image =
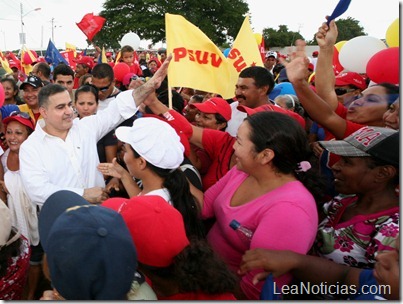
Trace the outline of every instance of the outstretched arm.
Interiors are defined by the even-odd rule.
[[[159,101],[156,94],[150,94],[143,103],[150,108],[153,113],[157,115],[162,115],[166,118],[168,123],[178,132],[191,133],[190,137],[188,138],[190,142],[196,145],[201,148],[203,148],[202,143],[203,128],[198,127],[193,125],[189,123],[184,116],[174,111],[170,111],[168,107]],[[191,130],[190,132],[184,132],[185,128]],[[167,113],[169,115],[163,115]]]
[[[118,163],[115,157],[111,163],[101,163],[98,165],[98,169],[102,174],[120,179],[129,197],[133,197],[138,195],[141,191],[141,190],[128,171]],[[109,190],[111,189],[106,188]],[[120,189],[115,189],[118,190]]]
[[[283,64],[286,65],[288,79],[292,84],[300,101],[304,108],[312,119],[332,133],[337,139],[342,139],[346,130],[346,121],[335,113],[327,103],[317,94],[310,88],[307,80],[306,82],[308,70],[307,68],[309,61],[305,53],[305,41],[299,39],[296,43],[296,52],[291,61],[288,63],[283,60]]]
[[[254,277],[254,285],[260,280],[265,279],[269,273],[273,273],[274,278],[290,272],[297,278],[302,281],[319,284],[322,282],[326,282],[330,284],[336,284],[359,285],[359,277],[361,269],[339,264],[321,257],[300,254],[290,251],[270,250],[257,248],[257,249],[248,250],[243,256],[239,271],[239,274],[243,275],[249,271],[256,269],[261,269],[265,270]]]
[[[168,68],[170,62],[172,58],[172,55],[169,55],[161,66],[153,76],[147,82],[133,90],[133,91],[132,95],[135,101],[136,105],[136,106],[140,106],[144,101],[151,93],[155,92],[156,89],[159,88],[162,82],[165,78],[167,76]]]
[[[338,105],[338,101],[337,96],[334,90],[335,82],[335,76],[333,68],[333,63],[334,47],[338,34],[337,26],[333,19],[328,26],[326,22],[323,23],[316,35],[316,40],[320,49],[315,71],[315,86],[317,94],[327,102],[334,112]]]

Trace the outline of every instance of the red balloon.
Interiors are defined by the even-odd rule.
[[[366,68],[366,74],[373,82],[378,83],[386,82],[394,84],[400,84],[399,74],[400,60],[399,52],[399,47],[393,47],[391,48],[383,49],[372,56],[368,62]]]
[[[117,81],[122,82],[125,75],[130,72],[130,67],[125,63],[122,62],[118,63],[113,67],[115,78]]]
[[[0,107],[2,107],[4,103],[5,99],[5,94],[4,89],[1,83],[0,84]]]

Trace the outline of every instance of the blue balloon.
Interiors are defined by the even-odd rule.
[[[231,50],[231,48],[228,48],[224,50],[223,53],[225,57],[229,57],[228,56]]]
[[[296,93],[291,83],[289,82],[283,82],[281,83],[276,85],[273,89],[269,94],[269,98],[273,101],[277,96],[288,94],[296,95]]]

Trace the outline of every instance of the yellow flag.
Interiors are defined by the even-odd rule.
[[[35,56],[32,52],[33,51],[29,50],[26,46],[23,46],[22,50],[21,48],[21,60],[22,70],[25,75],[29,75],[29,73],[33,70],[33,66],[30,64],[37,60]],[[26,55],[24,54],[27,54],[29,58],[26,58]],[[26,59],[28,59],[27,63],[26,61],[25,58]]]
[[[2,67],[3,67],[7,74],[13,73],[12,69],[10,68],[8,60],[6,58],[2,52],[0,50],[0,62]]]
[[[106,63],[108,62],[106,56],[105,48],[103,46],[102,51],[100,55],[101,63]]]
[[[115,60],[115,64],[119,63],[120,61],[121,56],[121,52],[119,51],[116,56]]]
[[[234,86],[229,83],[230,78],[229,67],[226,58],[218,47],[198,28],[183,17],[179,15],[165,14],[167,50],[168,54],[172,54],[173,58],[168,69],[168,77],[170,86],[188,87],[219,94],[226,98],[230,98],[234,96]]]
[[[67,42],[65,42],[65,45],[66,51],[74,51],[74,59],[76,56],[76,46]]]
[[[231,77],[231,84],[235,87],[239,74],[242,70],[248,67],[253,66],[259,66],[264,67],[262,59],[256,40],[255,34],[254,34],[250,25],[249,18],[247,15],[245,19],[228,55],[227,59],[231,67],[230,69]]]

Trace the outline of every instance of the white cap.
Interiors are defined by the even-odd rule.
[[[184,159],[184,147],[180,141],[180,138],[172,127],[167,123],[159,119],[152,117],[144,117],[135,120],[132,127],[120,127],[116,129],[116,136],[121,141],[130,144],[134,150],[148,162],[159,168],[168,169],[175,169],[180,166]]]
[[[278,56],[277,52],[273,51],[269,51],[267,52],[265,57],[267,58],[271,56],[275,58],[276,60],[277,58],[277,54]]]

